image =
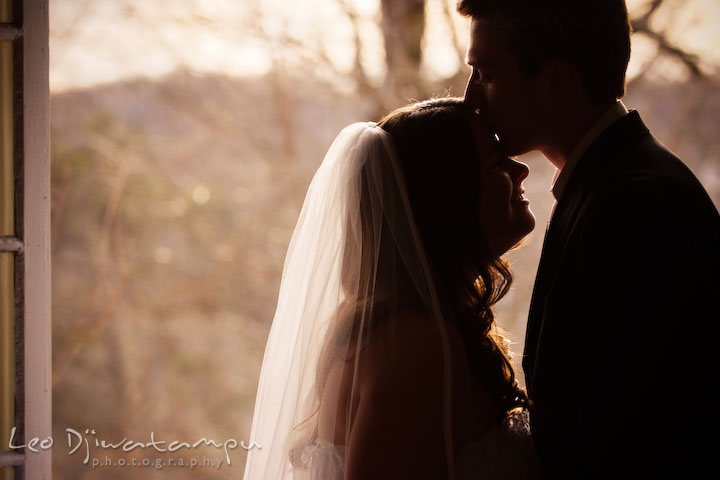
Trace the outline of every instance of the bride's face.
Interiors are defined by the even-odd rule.
[[[524,198],[522,183],[529,173],[527,165],[509,158],[501,154],[498,144],[490,130],[476,118],[474,128],[475,141],[478,153],[479,165],[479,221],[488,242],[488,246],[495,254],[502,255],[534,229],[535,219],[529,207],[529,200]]]

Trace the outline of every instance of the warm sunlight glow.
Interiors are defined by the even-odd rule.
[[[153,256],[154,260],[158,263],[163,264],[168,264],[172,262],[173,258],[173,253],[171,249],[164,246],[160,246],[155,249]]]
[[[192,194],[192,198],[195,203],[199,205],[203,205],[207,203],[211,197],[211,193],[208,187],[201,185],[197,185],[193,190]]]
[[[355,47],[347,17],[342,10],[342,3],[331,0],[298,0],[290,10],[284,0],[269,0],[262,2],[234,2],[223,0],[158,2],[99,0],[81,3],[69,0],[54,0],[51,12],[51,89],[55,91],[113,81],[125,78],[162,76],[180,68],[236,76],[259,76],[270,71],[275,61],[291,67],[292,63],[311,61],[285,49],[282,44],[306,45],[310,49],[320,48],[318,62],[330,62],[334,69],[347,73],[352,69]],[[704,65],[717,68],[720,64],[720,31],[715,26],[720,14],[720,3],[715,0],[669,1],[658,14],[656,23],[673,25],[671,39],[679,45],[702,54]],[[464,47],[468,21],[454,12],[455,0],[428,0],[423,68],[431,78],[445,77],[456,72],[461,62],[454,48],[455,37]],[[360,59],[371,80],[377,84],[384,74],[384,54],[382,36],[376,21],[380,14],[379,0],[353,0],[345,2],[354,13],[361,35],[362,48]],[[638,35],[633,41],[633,55],[629,69],[629,79],[646,68],[648,56],[655,52],[652,42]],[[683,79],[682,66],[675,62],[662,62],[654,66],[660,75],[672,80]],[[644,11],[650,3],[646,0],[629,0],[630,11]],[[453,21],[452,26],[446,17],[443,2],[447,2]]]

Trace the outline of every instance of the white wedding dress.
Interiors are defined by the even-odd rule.
[[[456,458],[456,480],[477,480],[481,479],[504,480],[534,480],[540,478],[536,454],[530,436],[527,415],[515,417],[511,424],[492,428],[481,441],[471,443],[462,448]],[[305,476],[298,476],[297,471],[295,478],[314,480],[343,480],[345,471],[344,466],[345,447],[337,445],[319,438],[313,445],[305,448],[302,459],[310,464]]]

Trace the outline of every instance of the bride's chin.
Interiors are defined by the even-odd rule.
[[[531,233],[534,229],[536,225],[536,220],[534,215],[528,208],[527,217],[527,230],[525,234],[525,236],[526,236]]]
[[[501,242],[495,242],[495,245],[490,245],[490,249],[495,260],[498,259],[504,255],[509,251],[521,245],[525,237],[525,235],[518,239],[516,236],[511,239],[509,238]]]
[[[527,235],[533,231],[536,225],[536,220],[534,214],[526,203],[524,210],[520,212],[521,214],[518,220],[518,226],[522,225],[522,236],[523,238]],[[518,230],[521,231],[520,227]]]
[[[529,215],[521,234],[519,228],[518,235],[515,235],[511,242],[507,242],[507,248],[504,248],[500,256],[523,245],[529,234],[534,230],[535,224],[535,218],[533,215]]]

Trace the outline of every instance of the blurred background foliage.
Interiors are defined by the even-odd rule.
[[[202,437],[250,441],[249,429],[264,345],[274,311],[285,252],[310,179],[337,131],[353,121],[378,120],[384,113],[411,100],[449,94],[462,95],[468,71],[464,59],[469,22],[455,13],[453,0],[276,0],[143,2],[139,0],[51,0],[53,349],[54,476],[58,479],[103,478],[240,478],[246,453],[238,447],[231,468],[91,468],[63,447],[66,428],[95,428],[98,439],[115,442],[125,437],[148,443],[151,430],[161,439],[194,442]],[[655,135],[686,161],[706,186],[717,206],[720,199],[718,123],[720,107],[720,37],[714,26],[720,15],[718,0],[639,0],[629,2],[635,30],[626,105],[639,110]],[[548,189],[554,171],[540,156],[531,153],[523,158],[532,169],[525,186],[539,225],[523,246],[509,254],[516,276],[514,287],[497,309],[500,322],[511,334],[514,350],[521,353],[528,305],[551,199]],[[95,449],[99,457],[129,458],[129,453]],[[210,448],[195,453],[219,459],[224,454]]]

